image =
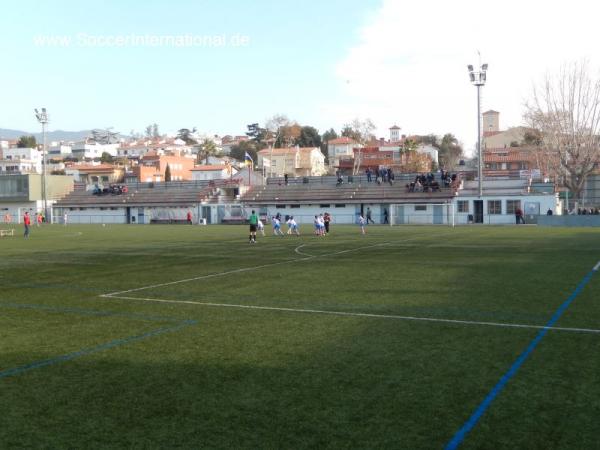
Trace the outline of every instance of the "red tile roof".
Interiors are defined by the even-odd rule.
[[[337,145],[348,144],[356,144],[356,141],[348,137],[341,137],[339,138],[333,139],[328,141],[327,144]]]
[[[309,152],[315,149],[317,147],[303,147],[299,148],[293,147],[285,148],[264,149],[259,151],[258,153],[264,156],[268,156],[272,153],[274,155],[278,155],[293,154],[297,151],[301,152]]]
[[[211,171],[224,170],[228,167],[227,166],[223,164],[219,164],[221,165],[202,165],[196,166],[189,170],[196,171]]]

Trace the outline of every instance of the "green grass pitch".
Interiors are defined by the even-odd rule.
[[[33,227],[29,240],[20,236],[0,238],[0,448],[443,448],[558,309],[600,260],[600,232],[594,229],[562,229],[530,227],[370,227],[363,237],[356,226],[333,226],[331,235],[316,238],[306,226],[301,237],[259,235],[257,244],[249,245],[246,226],[72,226]],[[547,449],[600,448],[600,274],[594,275],[462,442],[462,449]]]

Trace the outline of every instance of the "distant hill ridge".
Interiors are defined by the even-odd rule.
[[[55,130],[46,132],[47,141],[48,143],[52,141],[80,141],[91,135],[91,130],[71,131]],[[6,129],[0,128],[0,140],[8,140],[17,139],[24,135],[28,136],[33,135],[36,139],[40,144],[42,140],[42,135],[41,131],[35,132],[21,131],[23,130]]]

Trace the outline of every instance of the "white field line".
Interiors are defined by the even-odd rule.
[[[110,297],[122,294],[139,291],[189,282],[223,276],[231,274],[246,272],[280,265],[305,261],[317,258],[327,257],[360,250],[388,245],[390,242],[384,242],[382,243],[374,244],[321,255],[312,256],[284,261],[280,261],[261,265],[242,268],[195,277],[179,280],[140,287],[127,290],[120,291],[99,295],[102,297]],[[411,240],[418,239],[416,236],[415,238],[406,240]]]
[[[133,297],[113,295],[104,295],[100,297],[126,300],[130,300],[150,302],[182,304],[216,307],[284,312],[340,316],[353,317],[374,318],[398,320],[412,321],[431,322],[466,325],[488,326],[510,328],[533,329],[546,329],[552,331],[574,332],[600,334],[600,329],[557,327],[552,327],[537,325],[479,321],[475,321],[452,319],[381,314],[363,313],[309,309],[292,308],[234,304],[179,300],[172,300],[152,298]]]
[[[302,244],[294,249],[294,251],[298,254],[311,257],[314,256],[307,253],[302,252],[299,250],[307,244]]]
[[[593,271],[598,271],[600,268],[600,261],[594,266]]]

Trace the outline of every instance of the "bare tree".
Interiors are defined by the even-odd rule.
[[[548,74],[542,84],[534,87],[531,101],[526,103],[525,119],[531,127],[541,132],[543,158],[554,175],[573,193],[574,198],[580,199],[586,179],[600,160],[600,78],[591,76],[587,61],[563,65],[557,75]]]
[[[350,123],[344,125],[344,131],[342,134],[352,138],[359,144],[358,151],[355,155],[353,166],[353,175],[359,174],[362,161],[362,147],[374,138],[373,132],[376,128],[371,119],[361,120],[357,118]]]

